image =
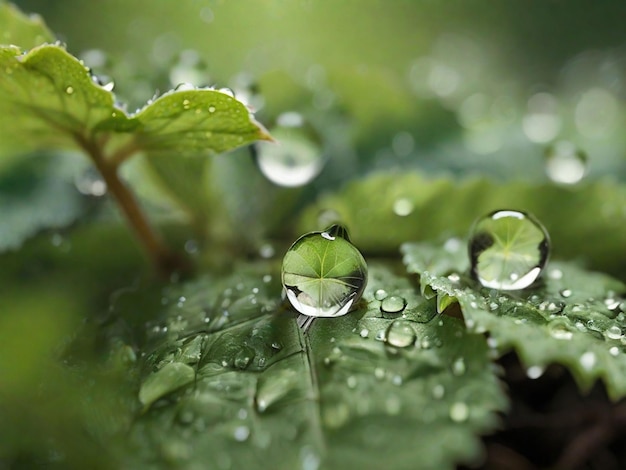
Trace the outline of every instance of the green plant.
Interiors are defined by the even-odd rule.
[[[177,88],[158,97],[133,114],[116,102],[108,80],[100,80],[58,42],[38,17],[28,17],[2,1],[0,11],[0,65],[0,205],[4,222],[0,229],[2,311],[0,318],[0,467],[105,468],[395,468],[448,468],[485,461],[485,436],[495,433],[517,415],[523,391],[569,373],[575,381],[566,394],[599,393],[603,414],[596,421],[583,415],[580,433],[547,463],[569,468],[590,459],[594,450],[608,445],[620,429],[626,385],[626,310],[623,266],[626,196],[622,181],[595,177],[573,185],[517,180],[496,181],[486,176],[463,178],[412,171],[378,170],[364,177],[338,157],[328,163],[344,180],[314,162],[321,181],[307,188],[274,188],[261,176],[246,153],[222,154],[271,136],[227,90]],[[547,226],[552,254],[538,281],[517,290],[483,287],[470,263],[467,237],[475,219],[503,208],[530,212]],[[327,106],[332,97],[327,89],[310,87],[322,113],[300,106],[328,149],[352,156],[342,116]],[[306,331],[298,326],[297,313],[281,295],[285,286],[311,298],[318,314],[325,289],[341,298],[338,318],[315,318]],[[372,154],[376,140],[361,101],[374,87],[369,83],[359,95],[357,77],[340,103],[362,119],[354,137]],[[104,185],[162,278],[147,271],[116,212],[102,202]],[[532,231],[521,257],[532,258],[524,268],[542,268],[548,246],[541,231]],[[412,153],[413,136],[395,133],[392,146],[402,159]],[[354,247],[337,226],[326,233],[333,245],[318,232],[288,246],[304,233],[322,230],[337,219],[348,226]],[[398,116],[408,113],[403,99],[383,101]],[[526,460],[510,450],[505,461],[522,467]],[[515,244],[482,244],[480,248],[515,249]],[[306,77],[309,82],[325,81],[315,69]],[[332,271],[348,258],[349,273]],[[305,141],[307,159],[319,149]],[[515,158],[501,164],[513,173]],[[88,197],[78,191],[87,177]],[[533,423],[540,420],[528,412],[522,416]],[[484,132],[480,121],[470,132]],[[489,464],[497,463],[489,446]],[[446,122],[446,111],[433,112]],[[491,253],[488,263],[503,258]]]

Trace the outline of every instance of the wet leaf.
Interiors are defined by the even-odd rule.
[[[188,153],[224,152],[259,139],[270,139],[265,130],[255,121],[245,105],[229,95],[216,90],[202,89],[168,92],[135,113],[129,115],[115,103],[114,95],[94,80],[89,71],[81,62],[58,45],[43,45],[25,53],[17,47],[0,47],[0,69],[4,71],[0,76],[0,156],[43,148],[82,148],[92,145],[99,146],[106,156],[143,152]]]
[[[478,435],[493,430],[498,421],[495,412],[506,409],[506,399],[488,356],[487,344],[481,335],[468,334],[459,319],[435,316],[435,304],[418,295],[408,279],[399,277],[380,265],[371,269],[371,281],[357,310],[340,318],[315,320],[306,337],[296,325],[295,312],[280,302],[280,277],[273,266],[239,266],[237,274],[220,280],[208,277],[184,284],[168,286],[163,293],[161,314],[145,328],[144,385],[155,380],[154,369],[174,368],[195,371],[195,377],[172,394],[160,394],[160,401],[139,417],[131,431],[132,455],[128,457],[134,465],[173,466],[177,468],[213,467],[290,469],[295,468],[453,468],[457,462],[477,462],[482,451]],[[383,287],[389,296],[403,297],[402,308],[391,315],[381,312]],[[413,339],[404,345],[390,325],[402,320]]]
[[[485,179],[456,180],[448,177],[429,177],[416,172],[403,174],[391,173],[377,174],[360,181],[353,182],[334,195],[326,196],[311,207],[301,220],[299,231],[305,231],[325,228],[318,223],[318,218],[326,211],[336,211],[337,218],[349,227],[352,239],[364,252],[395,255],[399,246],[408,240],[431,240],[446,236],[466,236],[475,219],[496,210],[503,209],[523,210],[532,214],[545,225],[550,235],[555,256],[564,259],[583,259],[596,269],[623,276],[623,260],[626,256],[626,246],[623,242],[626,237],[626,189],[613,181],[599,181],[585,185],[569,187],[512,182],[501,184]]]
[[[0,26],[2,24],[0,36],[0,44],[7,45],[13,45],[28,49],[44,43],[54,41],[54,36],[45,25],[42,19],[37,15],[26,15],[20,11],[13,5],[9,3],[0,2]]]
[[[461,307],[467,325],[471,330],[487,333],[499,353],[515,350],[526,367],[541,370],[553,363],[562,364],[569,369],[582,389],[587,391],[598,378],[605,383],[610,397],[615,400],[626,396],[626,321],[623,296],[626,291],[624,284],[604,274],[588,271],[572,263],[550,262],[539,281],[525,290],[506,292],[484,288],[467,276],[469,266],[466,249],[447,250],[428,243],[406,243],[402,248],[408,272],[419,273],[422,290],[433,292],[437,295],[456,299]]]

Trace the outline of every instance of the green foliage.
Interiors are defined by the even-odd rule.
[[[606,275],[587,271],[571,263],[552,262],[546,269],[541,282],[524,290],[505,292],[484,288],[467,276],[468,264],[463,244],[451,244],[453,249],[437,248],[428,243],[406,243],[402,248],[408,271],[419,274],[422,291],[435,292],[437,297],[458,300],[469,330],[488,333],[499,354],[514,349],[532,376],[541,373],[551,362],[566,365],[583,390],[588,390],[598,378],[603,380],[611,397],[615,400],[626,397],[626,354],[624,350],[626,322],[623,299],[619,298],[625,289],[624,284]]]
[[[622,259],[626,256],[626,226],[625,222],[626,191],[622,185],[612,181],[599,181],[572,187],[537,185],[521,182],[500,183],[481,178],[458,180],[446,177],[434,178],[415,172],[404,174],[390,173],[375,174],[365,179],[349,183],[337,193],[322,198],[304,213],[299,226],[302,231],[319,229],[318,217],[326,211],[335,211],[337,219],[348,225],[355,244],[368,253],[393,255],[401,244],[410,240],[430,240],[439,238],[442,234],[452,236],[466,236],[475,219],[498,209],[515,209],[531,213],[545,225],[551,237],[554,257],[564,259],[582,259],[594,268],[624,276]],[[405,205],[406,215],[398,215],[398,204]],[[376,201],[369,205],[364,201]]]
[[[382,266],[373,266],[371,281],[357,310],[339,319],[317,319],[306,335],[297,327],[294,312],[281,308],[277,273],[271,265],[238,266],[236,275],[220,279],[207,277],[179,285],[170,285],[162,292],[164,306],[147,326],[147,337],[140,347],[146,353],[143,367],[146,371],[138,397],[144,404],[153,406],[138,417],[131,431],[131,459],[136,466],[190,468],[202,465],[217,469],[229,462],[233,467],[290,468],[302,466],[379,468],[387,464],[395,468],[452,468],[456,462],[475,462],[482,453],[476,435],[493,429],[498,421],[494,412],[505,410],[507,402],[490,361],[484,337],[466,332],[458,318],[433,317],[434,305],[414,292],[410,282]],[[385,318],[374,292],[384,287],[390,295],[407,295],[406,319],[399,312]],[[390,328],[397,321],[404,322],[414,335],[411,342],[399,342]],[[134,315],[132,294],[117,311],[122,317]]]
[[[2,25],[2,34],[0,38],[0,44],[7,45],[13,45],[28,49],[39,45],[45,42],[52,42],[55,38],[45,25],[41,18],[37,15],[26,16],[14,6],[4,2],[0,2],[0,25]]]

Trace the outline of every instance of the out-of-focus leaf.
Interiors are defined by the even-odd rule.
[[[418,173],[387,173],[374,175],[363,180],[350,183],[338,193],[322,198],[305,213],[299,225],[300,232],[325,228],[317,221],[321,214],[331,211],[336,212],[338,219],[348,226],[355,244],[365,252],[381,254],[394,254],[401,243],[411,240],[431,240],[445,236],[465,236],[475,219],[498,209],[514,209],[532,213],[545,225],[551,237],[555,256],[565,259],[585,259],[592,267],[623,275],[623,260],[626,256],[626,210],[626,188],[612,181],[602,181],[570,187],[516,183],[499,184],[485,179],[456,180],[443,177],[431,178]]]
[[[460,304],[467,326],[472,330],[489,333],[494,346],[500,353],[515,349],[532,377],[538,375],[551,363],[563,364],[569,369],[583,390],[588,390],[598,378],[603,380],[611,397],[616,400],[626,396],[626,355],[624,351],[626,324],[623,295],[626,291],[624,284],[604,274],[586,271],[571,263],[552,262],[546,269],[541,282],[524,290],[506,292],[485,288],[467,277],[468,262],[464,247],[452,249],[438,248],[428,243],[406,243],[402,248],[408,272],[419,273],[424,292],[435,291],[437,296],[456,299]]]
[[[34,47],[44,43],[54,41],[54,37],[44,23],[40,16],[36,15],[26,15],[17,9],[14,5],[2,1],[0,4],[0,23],[1,27],[0,40],[0,44],[7,45],[14,45],[26,49]]]

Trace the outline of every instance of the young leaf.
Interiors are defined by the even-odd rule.
[[[0,32],[0,44],[5,45],[12,45],[27,49],[37,46],[46,42],[54,42],[54,36],[45,25],[41,18],[37,15],[26,15],[17,9],[14,5],[0,1]]]
[[[325,197],[308,210],[300,223],[299,230],[306,231],[325,228],[317,223],[318,217],[326,211],[337,212],[335,220],[340,220],[348,227],[355,244],[368,253],[395,254],[402,243],[409,240],[433,240],[445,235],[465,236],[475,219],[498,209],[516,209],[531,213],[545,225],[551,237],[555,255],[564,259],[584,258],[592,267],[608,272],[623,275],[623,260],[626,256],[626,211],[626,188],[612,181],[600,181],[572,187],[527,184],[522,182],[501,184],[485,179],[454,180],[446,177],[429,177],[416,173],[388,173],[374,175],[363,180],[350,183],[337,194]]]
[[[495,412],[504,410],[507,402],[491,363],[483,336],[468,334],[459,320],[446,317],[434,318],[435,306],[418,295],[408,280],[394,276],[391,271],[377,265],[371,269],[371,280],[359,309],[340,318],[315,320],[307,336],[297,327],[294,312],[279,307],[280,287],[276,273],[261,266],[254,268],[238,267],[239,274],[222,280],[206,278],[187,284],[168,287],[163,294],[164,307],[159,320],[147,326],[147,336],[143,346],[147,374],[143,387],[172,393],[158,393],[158,401],[137,419],[130,435],[133,448],[132,463],[139,466],[147,463],[185,468],[231,464],[232,468],[374,468],[416,468],[453,468],[456,462],[474,462],[482,455],[478,434],[492,430],[497,423]],[[405,319],[400,309],[387,318],[381,311],[381,291],[383,287],[390,296],[405,296]],[[161,371],[171,368],[196,371],[192,382],[187,376],[173,388],[169,379],[159,386]],[[164,456],[162,462],[154,462],[154,455]]]
[[[217,90],[203,89],[169,92],[134,114],[128,114],[115,104],[113,94],[95,81],[86,67],[58,45],[43,45],[24,54],[18,47],[0,47],[0,67],[4,72],[0,77],[0,156],[40,148],[86,148],[89,144],[104,147],[101,151],[105,156],[120,161],[137,151],[189,153],[222,152],[261,139],[271,139],[266,131],[255,121],[246,107],[234,98]]]
[[[499,352],[515,350],[531,375],[553,363],[562,364],[569,368],[582,390],[588,390],[597,378],[603,379],[609,395],[614,401],[626,396],[626,355],[624,351],[626,324],[624,301],[620,296],[625,292],[624,284],[606,275],[587,271],[573,264],[553,262],[547,266],[541,281],[525,290],[504,292],[485,288],[465,275],[469,268],[465,249],[446,250],[427,243],[407,243],[401,247],[408,272],[419,273],[423,290],[436,292],[437,297],[445,296],[458,300],[468,327],[478,332],[487,332]]]

